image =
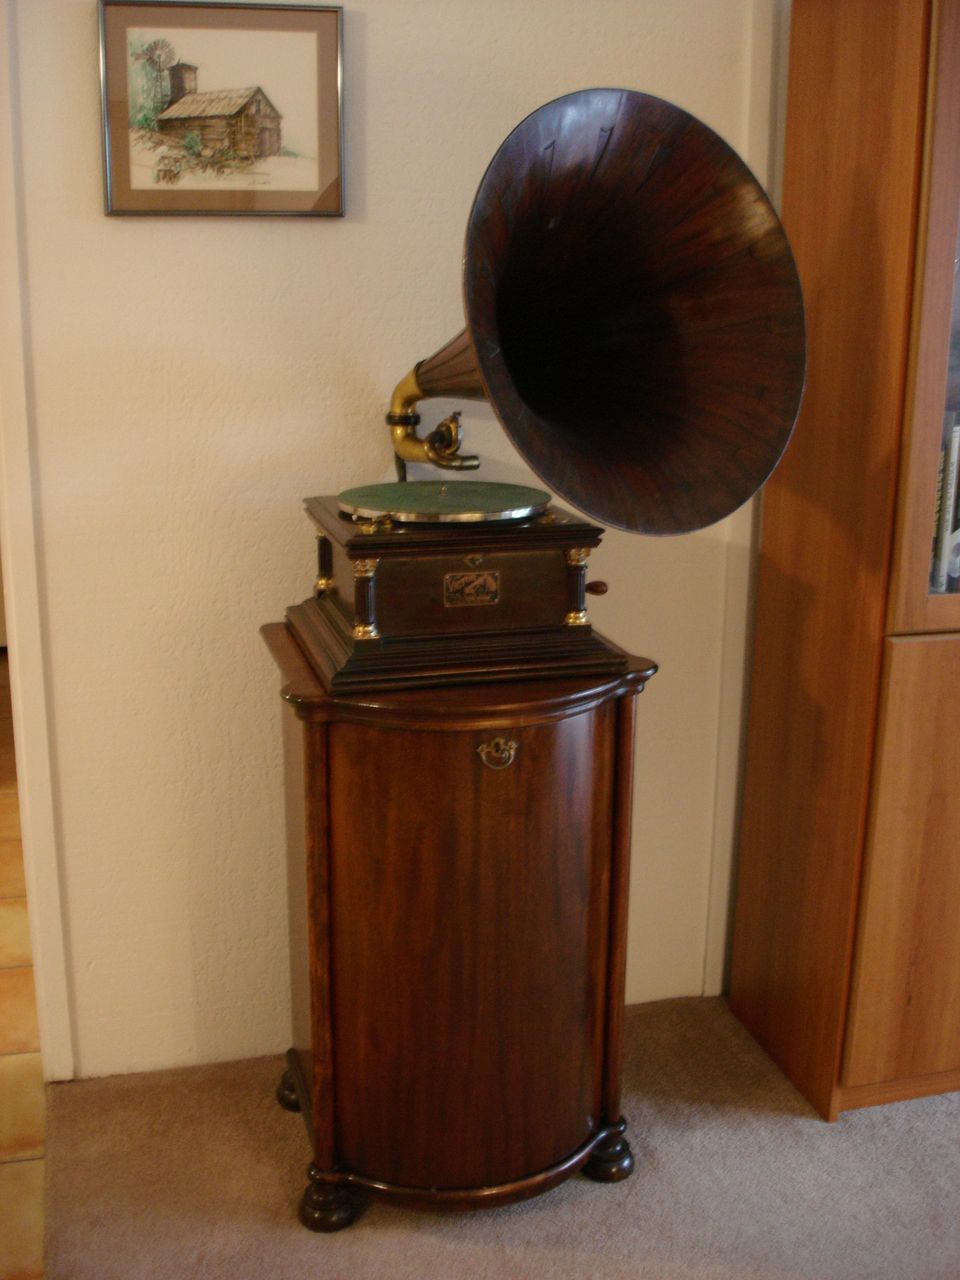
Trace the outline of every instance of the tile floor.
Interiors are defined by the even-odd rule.
[[[0,1280],[36,1280],[43,1275],[42,1258],[45,1112],[22,857],[6,650],[0,650],[0,1207]]]

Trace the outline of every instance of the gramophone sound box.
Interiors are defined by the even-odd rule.
[[[314,1150],[300,1220],[318,1231],[346,1227],[367,1196],[432,1207],[483,1207],[538,1194],[580,1168],[602,1182],[625,1177],[633,1167],[619,1100],[635,698],[656,668],[593,633],[586,610],[586,562],[605,525],[651,535],[683,534],[719,520],[750,498],[780,459],[798,410],[804,375],[803,307],[792,252],[769,201],[743,162],[713,131],[678,107],[643,93],[603,88],[570,94],[533,111],[503,142],[482,179],[468,220],[463,261],[464,330],[399,381],[388,411],[399,481],[306,501],[320,548],[314,592],[264,633],[283,674],[288,773],[294,1042],[278,1098],[304,1114]],[[522,457],[548,487],[588,519],[555,506],[545,490],[454,479],[478,461],[463,455],[456,413],[419,437],[419,403],[434,397],[487,399]],[[445,480],[406,481],[409,462],[436,464]]]

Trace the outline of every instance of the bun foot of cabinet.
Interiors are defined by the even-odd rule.
[[[283,625],[264,630],[284,677],[293,1041],[277,1096],[282,1106],[301,1109],[314,1156],[299,1218],[310,1229],[333,1232],[347,1226],[368,1196],[427,1209],[468,1209],[506,1204],[545,1192],[581,1169],[598,1181],[618,1181],[634,1167],[619,1109],[635,696],[656,667],[639,659],[618,675],[466,687],[337,694],[326,689]]]
[[[626,1125],[622,1119],[610,1135],[597,1144],[583,1168],[584,1175],[593,1181],[602,1182],[618,1182],[629,1176],[634,1169],[635,1161],[629,1145],[624,1136]]]
[[[294,1080],[290,1070],[285,1070],[276,1089],[276,1099],[280,1106],[291,1112],[300,1112],[301,1108]]]
[[[309,1229],[317,1232],[330,1233],[343,1229],[352,1224],[357,1215],[357,1208],[353,1199],[345,1187],[337,1181],[327,1181],[324,1173],[311,1163],[308,1169],[309,1182],[302,1199],[299,1211],[300,1222]]]

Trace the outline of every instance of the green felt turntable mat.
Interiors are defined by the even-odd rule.
[[[371,518],[389,516],[396,521],[432,523],[521,519],[542,513],[550,502],[550,495],[545,491],[525,486],[483,481],[408,481],[361,486],[343,491],[338,496],[339,507],[348,514]]]

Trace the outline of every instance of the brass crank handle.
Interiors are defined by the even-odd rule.
[[[506,768],[513,762],[518,746],[517,742],[498,737],[489,743],[481,745],[477,750],[484,765],[495,770],[501,770]]]

